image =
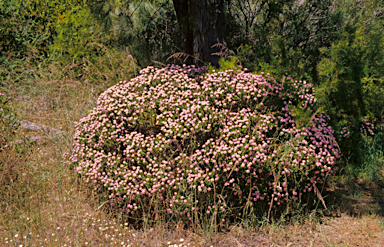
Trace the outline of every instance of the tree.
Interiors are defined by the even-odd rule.
[[[183,52],[196,58],[194,62],[202,61],[211,63],[218,67],[219,56],[214,54],[221,51],[219,46],[213,46],[219,43],[226,44],[225,37],[225,27],[224,4],[224,0],[173,0],[173,5],[184,43],[184,48]],[[126,25],[132,25],[134,16],[142,6],[149,4],[155,6],[153,11],[149,11],[147,18],[150,22],[147,22],[148,27],[154,21],[155,17],[161,10],[164,6],[168,6],[170,0],[144,1],[128,0],[122,1],[110,0],[106,1],[88,0],[88,4],[97,19],[102,22],[107,30],[121,30],[126,32],[127,28],[122,26],[115,28],[122,23]],[[134,36],[138,37],[147,36],[146,41],[148,41],[148,35],[143,35],[138,33]],[[188,61],[192,62],[191,57]],[[167,18],[167,16],[162,17]]]
[[[195,56],[198,59],[204,62],[209,62],[218,67],[218,61],[220,57],[216,54],[220,51],[220,47],[216,44],[226,44],[225,37],[225,27],[224,4],[224,0],[173,0],[175,10],[185,44],[185,50],[187,54]]]

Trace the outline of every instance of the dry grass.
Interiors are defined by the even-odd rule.
[[[212,246],[383,246],[384,241],[383,198],[384,193],[382,184],[366,186],[356,181],[349,184],[340,180],[330,184],[327,200],[328,205],[332,205],[331,217],[324,218],[306,216],[299,220],[288,225],[278,224],[269,224],[257,229],[234,226],[222,233],[215,233],[185,229],[176,225],[159,224],[140,229],[136,229],[125,223],[119,215],[108,213],[107,203],[100,198],[95,197],[63,160],[63,153],[70,151],[71,139],[74,132],[74,122],[85,116],[85,112],[96,104],[97,96],[111,85],[96,85],[70,78],[57,80],[54,75],[48,75],[45,79],[36,81],[13,90],[14,101],[19,107],[19,115],[26,120],[51,126],[67,133],[57,137],[46,133],[36,133],[19,130],[16,138],[26,134],[44,136],[39,146],[31,146],[31,152],[23,157],[17,156],[11,148],[1,157],[4,167],[12,167],[12,169],[3,169],[2,174],[6,173],[11,174],[6,181],[4,176],[0,177],[7,185],[2,190],[0,201],[0,246]]]

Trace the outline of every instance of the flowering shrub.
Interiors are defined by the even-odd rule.
[[[325,115],[311,112],[311,107],[316,100],[312,94],[314,90],[310,83],[294,81],[290,77],[275,78],[263,73],[259,75],[249,73],[228,71],[208,74],[204,68],[170,65],[162,69],[150,67],[143,69],[138,77],[118,83],[101,94],[94,109],[77,123],[72,152],[69,159],[86,183],[93,184],[95,192],[107,192],[114,205],[124,212],[134,215],[144,213],[149,216],[155,216],[163,208],[168,214],[192,220],[212,215],[223,221],[246,207],[251,207],[258,210],[271,208],[301,198],[304,193],[315,193],[321,198],[316,184],[323,183],[326,177],[334,172],[339,153],[331,128],[327,126]]]
[[[365,119],[362,123],[360,129],[361,132],[366,136],[374,136],[374,129],[376,129],[373,123],[369,122],[366,116]]]

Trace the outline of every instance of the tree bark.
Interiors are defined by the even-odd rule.
[[[177,18],[180,28],[183,40],[184,40],[185,49],[184,52],[189,55],[193,55],[194,54],[193,49],[193,34],[192,25],[191,21],[190,14],[189,0],[173,0],[175,10]],[[188,64],[193,62],[192,61],[192,57],[188,57],[187,62]]]
[[[218,67],[218,62],[220,58],[218,55],[213,55],[211,54],[219,52],[222,50],[218,47],[211,47],[219,43],[226,45],[225,36],[225,27],[224,4],[224,0],[191,0],[191,14],[193,22],[194,32],[194,55],[200,60],[204,62],[209,62],[214,66]]]
[[[213,53],[221,52],[221,47],[212,47],[218,43],[226,45],[225,32],[224,0],[173,0],[174,6],[180,27],[183,38],[185,41],[186,54],[192,54],[196,58],[194,62],[197,63],[200,61],[204,62],[208,62],[217,67],[220,56]]]

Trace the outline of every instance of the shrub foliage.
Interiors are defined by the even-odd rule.
[[[139,76],[128,81],[123,81],[105,91],[99,98],[97,105],[88,116],[78,122],[70,161],[84,180],[94,186],[96,192],[107,192],[114,205],[129,214],[157,217],[163,208],[168,215],[193,221],[206,218],[210,215],[221,221],[244,212],[245,208],[253,209],[262,215],[275,206],[281,207],[290,201],[300,199],[305,193],[314,192],[321,197],[317,186],[324,181],[326,177],[334,172],[339,153],[331,128],[326,125],[326,116],[310,111],[315,100],[312,85],[305,82],[298,82],[286,77],[274,78],[267,74],[255,74],[231,71],[204,73],[204,68],[169,65],[162,69],[148,67],[140,72]]]

